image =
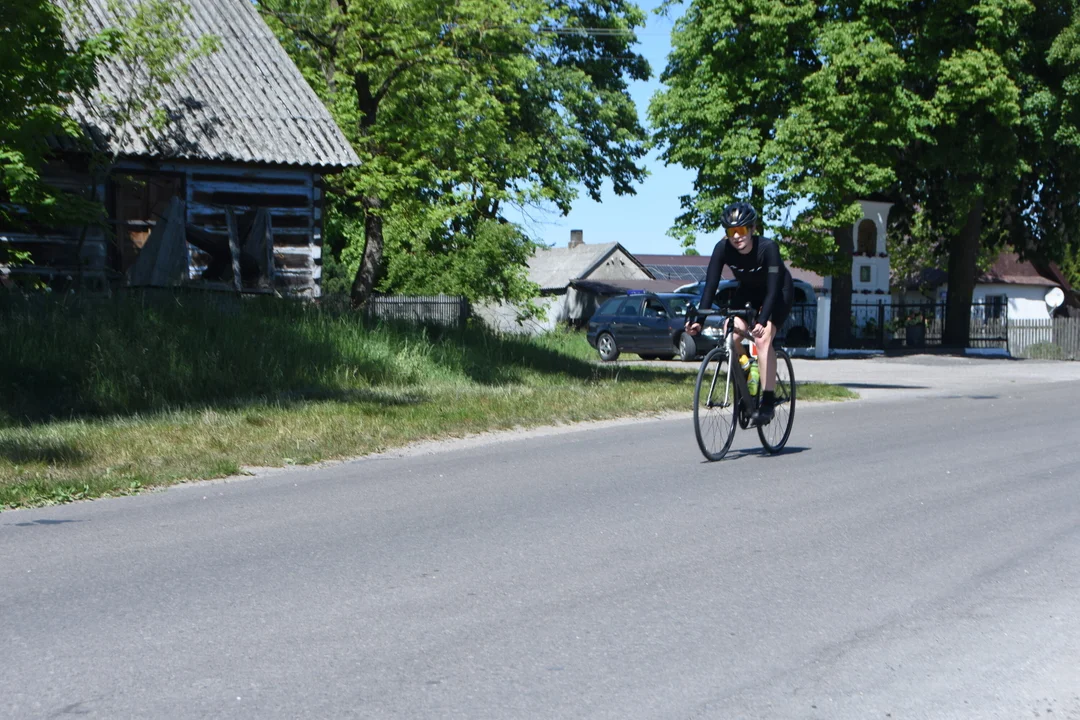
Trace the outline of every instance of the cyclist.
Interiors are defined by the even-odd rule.
[[[761,401],[751,420],[756,424],[765,425],[773,419],[775,406],[776,354],[773,342],[778,328],[783,325],[791,309],[793,294],[792,277],[782,259],[776,242],[756,234],[758,215],[750,203],[736,202],[725,207],[720,220],[726,231],[726,237],[716,244],[709,264],[700,307],[707,310],[711,307],[724,265],[729,266],[739,284],[732,302],[732,308],[743,308],[747,303],[758,309],[757,324],[749,330],[758,349],[763,391]],[[686,331],[696,336],[702,329],[700,318],[688,318]],[[734,318],[739,336],[746,337],[747,323],[741,318]]]

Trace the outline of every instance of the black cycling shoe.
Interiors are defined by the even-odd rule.
[[[775,413],[773,407],[759,406],[752,415],[752,421],[755,426],[763,426],[768,424],[773,420]]]

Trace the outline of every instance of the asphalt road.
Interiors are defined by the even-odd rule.
[[[800,406],[789,452],[773,458],[759,454],[754,433],[739,432],[729,460],[703,464],[686,416],[492,438],[245,480],[190,485],[143,496],[0,514],[0,609],[5,637],[0,658],[0,718],[859,718],[1080,718],[1080,386],[1075,365],[928,360],[877,361],[880,372],[849,371],[869,397],[856,403]],[[797,369],[802,377],[839,372],[837,365],[807,363]]]

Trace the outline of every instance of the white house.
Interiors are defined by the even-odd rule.
[[[990,269],[978,277],[972,302],[984,304],[987,312],[1001,314],[1001,310],[1006,310],[1009,320],[1048,320],[1052,318],[1056,304],[1051,303],[1054,289],[1067,290],[1069,284],[1054,265],[1040,269],[1031,263],[1020,260],[1016,253],[1002,252]],[[937,301],[944,302],[947,294],[947,283],[943,283],[935,289]]]

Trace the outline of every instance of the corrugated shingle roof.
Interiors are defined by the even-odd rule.
[[[323,167],[345,167],[359,164],[359,158],[322,104],[249,0],[187,0],[193,12],[184,22],[184,33],[193,38],[215,34],[220,40],[219,50],[194,62],[187,73],[166,89],[162,99],[172,119],[168,126],[150,139],[127,133],[119,153],[124,156],[225,161]],[[93,104],[76,99],[70,111],[99,146],[114,152],[116,140],[93,111]],[[99,67],[99,93],[121,98],[132,76],[128,68],[114,61]],[[93,33],[113,24],[106,0],[86,0],[84,5],[88,29]]]
[[[619,243],[605,243],[603,244],[583,244],[573,248],[565,247],[538,249],[528,263],[528,279],[539,285],[542,290],[553,290],[567,287],[570,281],[584,276],[603,261],[615,248],[619,247]]]

